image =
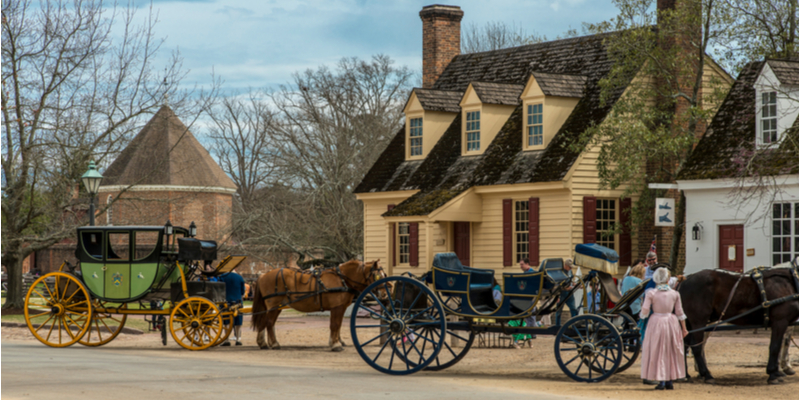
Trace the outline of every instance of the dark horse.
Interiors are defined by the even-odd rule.
[[[740,279],[741,275],[719,270],[705,270],[688,276],[679,288],[684,311],[687,317],[687,330],[701,329],[708,324],[734,317],[761,305],[763,301],[756,280],[747,274]],[[766,309],[761,309],[731,321],[735,325],[745,326],[752,325],[764,325],[765,311],[769,318],[767,325],[771,330],[771,337],[769,349],[769,360],[767,365],[768,383],[775,384],[785,375],[779,370],[778,363],[779,354],[784,335],[789,325],[798,319],[798,299],[794,299],[773,305]],[[798,293],[796,279],[791,268],[771,268],[762,271],[767,300],[774,300]],[[703,352],[705,333],[701,331],[687,335],[686,344],[691,347],[701,377],[708,383],[714,383],[714,379],[708,369]],[[740,281],[731,298],[737,280]],[[730,304],[724,309],[730,298]],[[724,310],[724,317],[720,317]]]

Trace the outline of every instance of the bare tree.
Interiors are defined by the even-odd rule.
[[[72,208],[72,195],[89,160],[106,162],[123,147],[145,115],[154,113],[168,94],[178,110],[185,102],[188,94],[177,91],[177,87],[184,75],[179,55],[173,56],[163,73],[155,71],[152,60],[164,41],[154,38],[155,15],[151,11],[143,25],[135,25],[133,8],[106,8],[102,1],[60,0],[36,2],[22,0],[5,2],[2,9],[2,191],[2,264],[7,268],[9,283],[7,299],[3,309],[23,307],[22,261],[34,251],[45,248],[73,234],[74,228],[86,218]],[[112,42],[112,27],[121,32]]]
[[[362,244],[362,210],[352,191],[375,161],[402,124],[402,110],[409,91],[412,74],[406,67],[395,67],[390,57],[379,55],[368,61],[351,58],[342,59],[334,70],[324,67],[295,74],[292,83],[281,87],[263,100],[259,92],[249,94],[248,99],[225,111],[218,107],[212,134],[218,154],[222,154],[220,147],[237,140],[245,141],[241,148],[230,149],[225,157],[221,157],[223,169],[234,177],[250,176],[247,181],[249,195],[242,191],[234,218],[238,242],[250,250],[256,249],[262,259],[279,258],[288,251],[312,257],[311,249],[322,250],[330,257],[339,260],[349,259],[360,253]],[[238,140],[236,129],[224,128],[236,125],[242,119],[269,122],[261,125],[247,125],[250,135]],[[262,165],[243,173],[241,166]]]
[[[465,54],[496,50],[501,49],[543,42],[547,40],[546,36],[535,33],[528,33],[524,28],[513,23],[509,24],[503,22],[489,21],[485,26],[480,27],[474,23],[468,24],[462,32],[461,43],[461,52]]]

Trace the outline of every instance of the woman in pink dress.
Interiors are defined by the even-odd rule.
[[[685,372],[683,339],[688,333],[685,323],[685,316],[682,307],[679,293],[668,286],[670,275],[667,269],[660,268],[653,274],[653,279],[656,284],[656,290],[647,290],[640,314],[640,318],[650,317],[642,348],[642,378],[659,382],[656,390],[673,389],[672,381],[685,377]]]

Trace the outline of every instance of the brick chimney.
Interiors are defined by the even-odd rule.
[[[460,22],[464,14],[458,6],[440,5],[431,5],[423,7],[419,14],[423,24],[423,88],[431,88],[454,56],[460,55]]]

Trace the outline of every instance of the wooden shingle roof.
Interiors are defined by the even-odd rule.
[[[782,85],[797,87],[799,82],[798,79],[798,64],[797,60],[775,60],[771,59],[766,61]]]
[[[472,86],[479,98],[483,104],[512,105],[516,105],[520,104],[520,97],[525,86],[521,84],[511,84],[484,82],[473,82]]]
[[[232,189],[236,190],[236,186],[171,109],[165,105],[159,110],[105,171],[102,186],[131,185],[166,185]]]
[[[460,112],[460,108],[459,104],[464,93],[460,91],[437,90],[420,88],[415,88],[413,91],[416,95],[423,109],[427,111],[438,111],[451,112],[455,113]]]
[[[751,163],[761,175],[798,174],[798,152],[796,147],[791,145],[791,140],[785,140],[779,147],[756,152],[756,95],[754,85],[765,62],[751,62],[743,68],[705,133],[678,175],[678,180],[716,179],[741,177],[743,173],[743,162],[753,158]],[[797,143],[798,120],[784,134],[785,139],[793,137]],[[782,66],[793,63],[795,79],[798,73],[798,61],[781,61]],[[768,60],[771,68],[774,60]]]
[[[531,73],[544,94],[548,96],[573,97],[582,97],[588,77],[579,75],[560,74],[548,73],[535,71]]]
[[[472,83],[488,83],[519,86],[525,84],[533,71],[571,77],[567,89],[560,89],[558,85],[552,86],[573,94],[577,91],[574,77],[585,79],[582,95],[575,108],[545,150],[522,152],[522,106],[518,105],[482,155],[461,156],[461,119],[459,114],[423,161],[405,161],[405,130],[401,129],[356,189],[354,193],[363,193],[406,190],[421,190],[384,215],[426,215],[470,187],[516,183],[559,181],[563,179],[579,155],[566,145],[592,125],[600,123],[623,91],[621,87],[601,104],[599,81],[608,74],[613,64],[602,42],[611,33],[555,41],[487,52],[455,56],[432,89],[463,92]]]

